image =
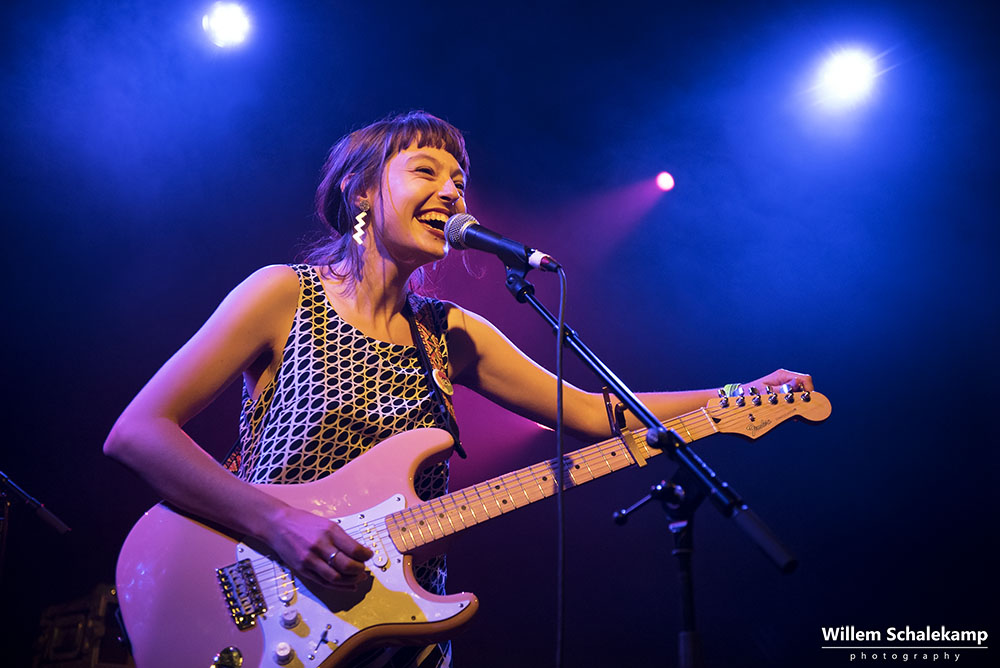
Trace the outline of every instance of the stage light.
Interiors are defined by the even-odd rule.
[[[674,178],[667,172],[665,171],[658,174],[656,178],[656,183],[659,188],[664,191],[668,191],[674,188],[675,184]]]
[[[250,22],[249,17],[243,7],[236,3],[228,2],[216,2],[211,7],[208,12],[203,18],[203,28],[213,43],[220,47],[230,47],[238,45],[245,41],[250,29]]]
[[[818,73],[816,85],[817,100],[825,106],[832,108],[844,108],[854,106],[868,98],[872,91],[877,74],[876,59],[861,49],[851,48],[839,51],[831,55],[823,64]]]

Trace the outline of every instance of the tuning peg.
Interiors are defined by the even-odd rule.
[[[784,398],[787,403],[793,403],[794,401],[794,394],[790,392],[786,394],[785,393]]]
[[[718,393],[719,398],[720,396],[719,406],[723,408],[727,408],[729,406],[729,402],[728,397],[724,389],[719,388]]]
[[[809,391],[803,391],[801,398],[803,402],[809,402],[811,399],[811,395]]]
[[[756,386],[750,386],[749,391],[750,395],[754,396],[758,396],[759,395],[759,391],[757,390]]]
[[[742,407],[745,406],[745,400],[743,396],[738,396],[735,402],[738,407]]]

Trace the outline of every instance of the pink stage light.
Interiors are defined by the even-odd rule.
[[[665,171],[658,174],[656,178],[656,183],[659,188],[664,191],[669,191],[675,187],[675,181],[670,173]]]

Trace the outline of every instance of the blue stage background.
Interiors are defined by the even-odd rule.
[[[162,362],[188,338],[234,285],[262,264],[289,262],[318,226],[309,209],[325,150],[344,133],[394,111],[424,108],[465,130],[471,155],[470,209],[486,225],[558,256],[569,274],[568,322],[636,390],[708,387],[753,379],[780,366],[809,372],[834,406],[823,425],[787,424],[753,443],[721,435],[698,444],[698,451],[745,496],[801,559],[799,572],[782,577],[734,526],[707,508],[699,513],[695,565],[698,612],[708,666],[846,666],[846,655],[821,651],[823,626],[997,629],[995,413],[998,377],[997,83],[996,17],[983,2],[821,2],[618,3],[614,6],[523,2],[248,3],[256,22],[250,43],[234,53],[217,52],[200,33],[200,2],[8,2],[0,11],[2,210],[5,232],[5,436],[0,468],[74,528],[60,538],[19,506],[13,506],[2,582],[4,666],[28,666],[40,611],[112,581],[117,549],[131,525],[156,498],[143,484],[101,454],[102,441],[121,409]],[[655,510],[616,528],[609,515],[672,470],[660,461],[595,483],[568,495],[567,666],[671,665],[679,616],[669,535]],[[450,589],[477,592],[482,613],[454,644],[459,666],[550,666],[554,632],[554,504],[544,503],[472,530],[452,544]],[[453,465],[453,489],[553,456],[552,435],[465,392],[457,400],[469,459]],[[539,362],[553,367],[553,337],[534,315],[508,297],[496,259],[472,256],[470,274],[456,251],[439,270],[438,293],[487,316]],[[821,112],[810,100],[808,79],[823,54],[848,41],[871,46],[885,66],[871,104],[839,116]],[[240,388],[232,387],[190,427],[205,449],[221,457],[235,438]],[[673,192],[656,192],[652,177],[665,168],[677,179]],[[555,308],[555,283],[539,274],[538,293]],[[573,360],[567,376],[581,386],[598,387]],[[996,650],[971,651],[962,663],[987,660]]]

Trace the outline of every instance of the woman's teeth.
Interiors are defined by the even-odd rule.
[[[446,222],[447,218],[441,214],[429,214],[418,218],[418,221],[439,230],[443,230]]]

